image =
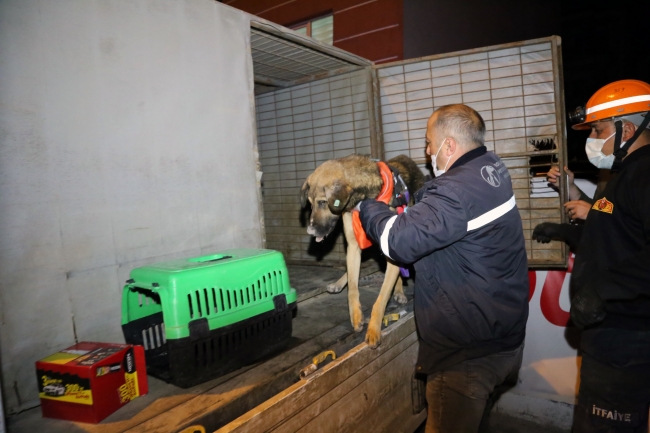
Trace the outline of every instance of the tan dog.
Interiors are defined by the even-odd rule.
[[[317,168],[307,179],[301,189],[301,206],[305,206],[308,199],[312,207],[307,232],[319,242],[332,232],[339,218],[343,218],[344,232],[348,244],[346,258],[347,272],[335,283],[328,285],[327,290],[331,293],[338,293],[348,284],[348,301],[351,323],[357,333],[363,329],[363,315],[359,299],[358,283],[361,258],[361,250],[358,245],[353,231],[351,211],[357,203],[366,198],[376,198],[380,193],[383,183],[377,164],[368,157],[356,155],[351,155],[346,157],[327,161]],[[386,273],[379,296],[373,307],[365,340],[371,348],[376,348],[380,344],[381,324],[387,304],[394,287],[393,298],[400,304],[406,303],[407,299],[403,291],[402,281],[399,277],[399,267],[387,259]],[[401,155],[386,162],[392,167],[397,170],[406,184],[411,195],[421,188],[424,182],[424,176],[415,163],[408,157]]]

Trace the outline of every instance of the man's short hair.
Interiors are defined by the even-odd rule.
[[[484,139],[486,130],[484,121],[478,112],[468,106],[461,104],[453,104],[440,107],[436,112],[437,114],[436,120],[433,125],[438,136],[443,136],[452,137],[464,147],[470,149],[478,147],[484,144]]]

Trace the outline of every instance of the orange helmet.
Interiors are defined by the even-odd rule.
[[[590,124],[593,122],[650,111],[650,85],[642,81],[636,80],[621,80],[609,84],[598,90],[589,100],[585,108],[579,107],[573,112],[569,114],[570,120],[581,122],[572,126],[573,129],[578,130],[590,129]]]

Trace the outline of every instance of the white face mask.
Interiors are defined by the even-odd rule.
[[[606,139],[601,139],[587,138],[585,150],[589,160],[592,164],[598,168],[605,169],[610,169],[615,161],[615,157],[614,154],[606,155],[602,153],[602,149],[607,141],[615,135],[615,132]],[[622,148],[624,143],[620,143]]]
[[[451,157],[451,154],[450,156],[446,163],[444,168],[440,171],[437,167],[437,158],[440,151],[443,147],[445,139],[441,144],[434,158],[434,174],[436,178],[440,176],[446,172],[446,169],[448,164]]]

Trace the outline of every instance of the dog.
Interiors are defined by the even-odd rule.
[[[354,234],[351,212],[358,202],[367,198],[376,198],[382,189],[383,181],[377,163],[366,156],[351,155],[343,158],[326,161],[311,174],[303,184],[300,194],[302,208],[309,201],[312,208],[307,231],[318,243],[331,233],[340,218],[343,220],[344,232],[347,243],[346,264],[347,272],[336,282],[327,286],[327,292],[338,293],[348,284],[348,304],[351,323],[356,332],[362,332],[364,319],[360,304],[358,284],[361,259],[361,251]],[[381,325],[387,303],[394,288],[393,298],[402,305],[407,302],[403,289],[399,266],[387,259],[387,266],[383,283],[378,298],[373,307],[365,339],[366,343],[373,349],[380,345]],[[406,185],[411,196],[424,185],[424,175],[413,161],[404,154],[387,161],[388,165],[398,172]]]

